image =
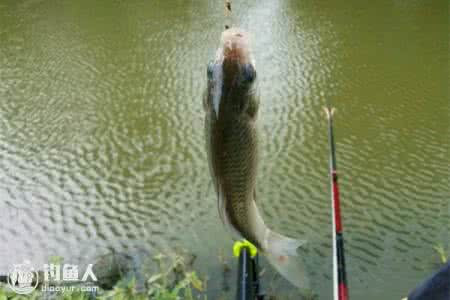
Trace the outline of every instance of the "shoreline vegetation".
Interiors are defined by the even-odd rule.
[[[76,284],[68,286],[51,285],[53,289],[40,285],[29,295],[20,295],[11,290],[6,283],[0,281],[0,300],[38,300],[42,299],[55,300],[90,300],[94,299],[105,300],[143,300],[147,299],[158,300],[207,300],[207,276],[199,275],[194,269],[195,256],[179,253],[172,256],[161,254],[155,255],[152,259],[156,271],[142,279],[142,275],[133,271],[132,264],[125,256],[112,253],[99,258],[97,263],[98,281],[89,283],[84,282],[82,286]],[[438,268],[450,260],[450,249],[446,249],[441,243],[432,247],[436,251],[431,262],[434,268]],[[218,261],[222,266],[224,274],[230,272],[229,262],[220,255]],[[318,300],[317,296],[310,290],[302,293],[302,300]],[[269,290],[266,295],[268,300],[287,300],[292,298],[275,295]],[[53,263],[62,262],[62,257],[53,257],[49,259]],[[110,265],[106,273],[101,274],[99,266],[104,268],[105,264]],[[229,295],[219,296],[218,300],[228,300]],[[270,282],[266,285],[270,287]]]
[[[106,300],[142,300],[146,299],[163,300],[192,300],[197,299],[206,300],[206,279],[200,279],[196,272],[192,270],[194,259],[182,255],[166,256],[161,253],[151,258],[156,266],[156,273],[143,279],[139,272],[135,272],[132,261],[126,255],[113,253],[101,257],[96,263],[94,269],[99,281],[93,282],[84,282],[63,286],[57,283],[51,282],[45,285],[39,284],[33,292],[27,295],[20,295],[11,290],[7,283],[0,283],[0,300],[48,299],[53,300],[89,300],[93,299]],[[51,263],[62,263],[62,258],[50,257]],[[42,282],[43,272],[38,272],[39,282]]]

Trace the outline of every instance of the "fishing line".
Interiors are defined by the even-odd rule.
[[[225,0],[224,5],[225,3],[225,19],[226,17],[225,25],[225,29],[229,29],[230,27],[231,26],[227,24],[227,20],[230,24],[232,23],[231,16],[232,11],[231,6],[231,0]]]

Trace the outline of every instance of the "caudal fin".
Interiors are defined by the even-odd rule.
[[[285,278],[294,285],[300,288],[307,288],[309,285],[303,263],[300,257],[298,257],[297,250],[299,247],[306,243],[306,241],[297,240],[282,235],[272,231],[270,231],[267,238],[267,248],[265,253],[272,266]]]

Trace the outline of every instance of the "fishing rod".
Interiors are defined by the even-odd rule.
[[[259,258],[257,249],[254,245],[244,239],[243,241],[236,241],[233,247],[233,255],[238,258],[238,270],[237,283],[236,300],[264,300],[264,295],[261,290],[259,265]]]
[[[336,159],[332,116],[333,118],[334,108],[326,107],[324,109],[326,113],[328,121],[328,133],[330,149],[330,161],[329,166],[332,209],[333,225],[333,280],[334,300],[349,300],[348,291],[344,251],[344,246],[343,229],[341,217],[339,192],[337,171],[336,166]]]

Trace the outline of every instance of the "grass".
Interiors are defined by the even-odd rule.
[[[438,244],[433,247],[433,248],[438,256],[439,260],[440,263],[445,264],[448,262],[450,255],[450,249],[445,249],[443,245],[442,244]]]
[[[30,294],[25,296],[19,295],[9,289],[6,284],[0,282],[0,300],[36,300],[40,299],[63,300],[88,300],[92,299],[107,300],[142,300],[146,299],[159,300],[182,300],[207,299],[204,293],[206,286],[206,281],[202,281],[195,272],[190,270],[183,257],[179,256],[169,257],[162,255],[158,255],[153,258],[157,262],[158,268],[158,272],[150,277],[146,283],[146,287],[142,292],[137,286],[137,280],[133,277],[128,279],[124,278],[119,281],[111,290],[104,290],[100,289],[95,295],[91,293],[78,291],[78,290],[55,293],[45,293],[37,289]]]

